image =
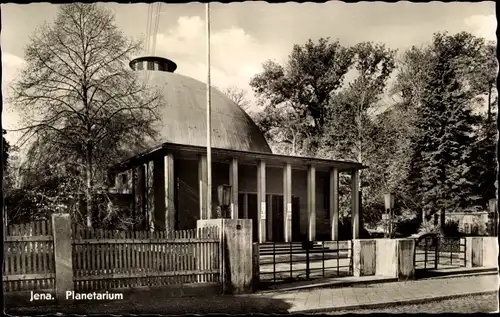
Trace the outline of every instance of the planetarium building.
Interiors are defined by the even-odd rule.
[[[160,89],[163,99],[160,112],[161,120],[157,127],[159,138],[152,142],[148,150],[118,164],[113,170],[116,192],[134,195],[133,214],[145,216],[147,226],[153,230],[180,230],[196,228],[197,220],[218,217],[218,186],[226,185],[228,210],[226,217],[252,219],[254,241],[262,242],[271,241],[301,241],[306,238],[313,242],[319,235],[327,240],[338,240],[338,191],[339,173],[351,173],[352,191],[357,192],[359,172],[363,167],[360,163],[273,154],[261,131],[248,115],[236,104],[219,91],[211,88],[211,117],[212,203],[208,205],[207,184],[206,85],[194,79],[173,73],[177,67],[175,63],[167,59],[158,57],[141,57],[130,62],[131,68],[146,75],[148,85]],[[359,211],[358,195],[351,195],[353,238],[358,237]]]

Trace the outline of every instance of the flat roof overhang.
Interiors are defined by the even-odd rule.
[[[316,158],[257,152],[251,152],[227,149],[215,148],[211,149],[213,163],[229,163],[233,158],[237,158],[239,165],[249,165],[254,166],[261,160],[265,161],[267,167],[277,167],[282,168],[284,164],[288,163],[292,165],[292,169],[301,170],[306,170],[308,166],[314,165],[317,171],[328,171],[332,168],[336,168],[341,172],[365,169],[368,167],[359,163],[350,161],[342,161]],[[175,158],[190,160],[197,160],[199,155],[206,155],[208,149],[203,146],[196,146],[171,143],[164,143],[164,144],[141,153],[111,167],[111,172],[116,173],[122,172],[146,163],[156,158],[162,157],[171,152]]]

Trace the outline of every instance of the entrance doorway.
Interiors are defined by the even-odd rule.
[[[269,225],[266,228],[266,233],[267,241],[271,242],[284,242],[285,238],[284,221],[284,202],[283,195],[266,195],[267,207],[267,213],[266,217]],[[238,218],[243,219],[252,219],[253,242],[258,242],[258,232],[259,220],[257,208],[258,208],[257,194],[251,193],[240,193],[238,200]],[[300,233],[300,202],[299,197],[292,196],[292,241],[301,241],[302,237]]]

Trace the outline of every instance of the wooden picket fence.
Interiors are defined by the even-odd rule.
[[[200,283],[220,283],[220,245],[218,228],[208,228],[177,231],[170,233],[162,231],[152,231],[132,232],[79,228],[73,224],[71,240],[74,290],[96,290],[130,288],[142,286],[157,286],[173,284]],[[55,268],[54,241],[51,220],[47,220],[18,225],[8,226],[4,243],[3,270],[4,292],[11,292],[37,290],[52,292],[55,288]]]
[[[10,225],[6,228],[6,236],[4,242],[3,265],[3,274],[4,292],[10,292],[29,290],[50,290],[54,288],[55,276],[54,247],[51,221],[43,220],[30,223]]]
[[[217,228],[208,228],[177,231],[171,234],[161,231],[126,232],[80,229],[73,226],[73,267],[75,286],[75,290],[91,290],[129,288],[143,286],[157,286],[175,284],[200,283],[219,283],[220,246]]]

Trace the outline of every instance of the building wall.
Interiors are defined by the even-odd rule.
[[[196,161],[184,161],[176,160],[174,164],[176,171],[176,182],[180,182],[178,197],[178,230],[196,227],[196,221],[199,217],[198,165]],[[316,172],[316,200],[317,204],[316,217],[316,225],[317,235],[328,235],[330,231],[329,226],[328,205],[326,204],[324,192],[327,188],[328,173]],[[306,235],[308,226],[307,221],[307,171],[297,170],[292,170],[292,195],[298,197],[300,202],[300,233]],[[257,170],[256,166],[248,166],[240,165],[238,168],[238,184],[240,193],[257,193]],[[212,190],[212,201],[214,206],[212,210],[214,215],[217,202],[217,185],[229,184],[229,164],[213,163]],[[283,195],[283,170],[279,168],[266,167],[266,194]],[[186,194],[188,190],[190,194]]]
[[[196,222],[199,218],[199,193],[198,160],[184,160],[174,159],[176,195],[177,199],[176,212],[176,230],[182,230],[196,228]],[[330,231],[327,196],[328,198],[328,173],[316,171],[316,234],[318,239],[322,236],[327,239]],[[307,170],[294,170],[292,165],[292,195],[299,198],[300,210],[300,235],[306,235],[308,230],[307,215]],[[238,165],[239,193],[257,193],[257,166]],[[212,163],[212,214],[215,215],[217,203],[217,186],[229,183],[229,164]],[[266,167],[266,194],[283,195],[283,168]],[[126,193],[131,192],[132,185],[130,180],[131,172],[124,172],[130,175],[126,179],[128,184],[121,184],[121,175],[117,176],[116,187],[121,189],[120,192]]]
[[[470,233],[476,230],[481,230],[480,227],[485,227],[488,222],[488,212],[473,212],[467,213],[459,212],[445,213],[446,221],[458,221],[459,229],[462,232],[466,233]]]

